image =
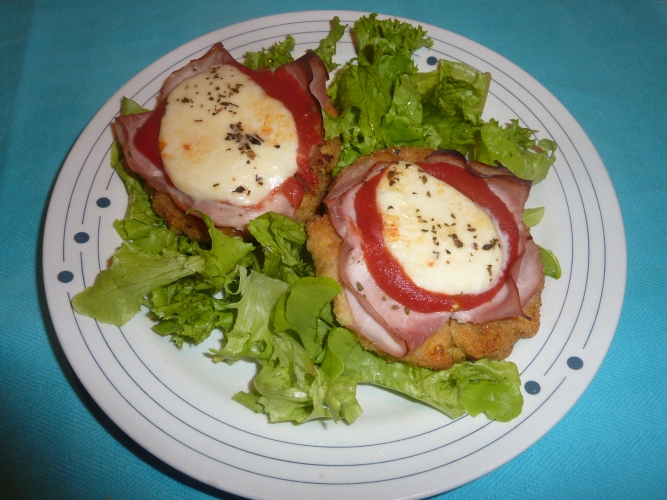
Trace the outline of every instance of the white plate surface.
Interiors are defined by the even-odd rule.
[[[559,281],[548,279],[543,295],[542,326],[536,338],[520,341],[511,356],[521,373],[525,403],[522,415],[509,423],[489,422],[484,416],[451,420],[433,409],[375,387],[359,387],[358,398],[365,412],[353,426],[316,421],[300,425],[272,424],[231,400],[233,393],[247,389],[256,369],[253,363],[215,364],[205,355],[209,347],[219,347],[221,335],[214,335],[202,345],[178,350],[167,340],[151,331],[151,322],[142,314],[120,329],[73,313],[69,299],[92,282],[121,242],[111,223],[124,215],[128,199],[121,181],[109,167],[109,151],[113,138],[110,126],[119,110],[121,96],[127,96],[150,108],[165,77],[221,40],[237,59],[249,50],[259,50],[292,33],[297,42],[295,55],[315,46],[328,32],[330,19],[337,14],[349,27],[363,13],[344,11],[310,11],[271,16],[229,26],[192,41],[151,64],[113,95],[82,133],[62,168],[50,202],[44,238],[44,279],[50,312],[61,344],[78,377],[102,409],[136,442],[164,461],[187,474],[220,489],[251,498],[418,498],[433,495],[470,482],[514,458],[550,430],[577,401],[596,373],[610,345],[621,311],[626,279],[626,247],[620,209],[605,167],[587,136],[566,109],[547,90],[520,68],[483,46],[448,31],[419,22],[436,42],[431,50],[420,50],[416,57],[421,70],[434,69],[435,57],[463,61],[494,76],[484,118],[494,117],[503,122],[517,116],[523,124],[558,142],[557,160],[547,179],[534,188],[527,206],[546,206],[545,218],[533,231],[537,243],[556,252],[564,273]],[[337,61],[342,62],[354,55],[349,30],[339,44]]]

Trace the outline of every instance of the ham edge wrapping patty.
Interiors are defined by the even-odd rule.
[[[464,156],[455,151],[443,150],[431,154],[419,162],[423,164],[443,162],[453,164],[486,181],[493,193],[501,199],[511,212],[518,227],[520,235],[516,258],[505,271],[507,279],[496,295],[489,301],[469,310],[428,312],[410,310],[409,314],[396,314],[397,307],[403,312],[404,305],[390,299],[373,277],[366,264],[362,247],[363,237],[357,226],[357,216],[354,203],[356,193],[364,182],[381,172],[387,165],[372,156],[357,162],[342,173],[325,199],[331,224],[343,241],[339,258],[339,271],[354,324],[346,326],[359,332],[381,350],[399,359],[419,347],[449,319],[462,323],[482,323],[505,318],[524,316],[523,309],[540,288],[543,280],[539,248],[532,240],[528,229],[522,222],[524,206],[529,194],[531,183],[518,178],[503,167],[492,167],[476,162],[468,163]],[[363,291],[357,289],[355,283],[364,283]]]
[[[307,158],[299,163],[299,169],[293,178],[288,179],[257,205],[248,207],[239,207],[225,202],[194,199],[175,187],[164,170],[155,135],[155,150],[146,155],[135,143],[135,138],[142,127],[163,114],[166,100],[170,92],[185,79],[212,68],[225,64],[230,64],[252,73],[248,68],[242,67],[220,43],[215,43],[203,57],[192,61],[182,68],[172,73],[165,81],[158,97],[155,109],[144,113],[116,117],[116,132],[125,156],[128,168],[144,178],[150,188],[160,193],[168,193],[177,207],[183,212],[197,210],[207,214],[217,227],[243,228],[252,220],[270,210],[293,218],[305,192],[318,191],[319,176],[305,163],[318,157],[318,146],[324,143],[321,109],[333,110],[332,105],[326,93],[327,70],[320,58],[310,51],[300,58],[279,68],[293,77],[294,85],[299,87],[310,99],[310,108],[306,118],[314,124],[315,134],[320,140],[316,143],[303,144],[300,135],[299,148],[307,149]]]

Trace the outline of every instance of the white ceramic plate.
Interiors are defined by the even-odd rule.
[[[120,329],[73,313],[69,299],[92,282],[120,243],[111,223],[124,215],[128,199],[122,183],[109,167],[109,150],[113,139],[110,124],[119,110],[121,96],[127,96],[150,108],[165,77],[221,40],[236,58],[292,34],[297,40],[295,54],[315,45],[327,34],[334,14],[351,27],[359,12],[314,11],[285,14],[257,19],[220,29],[182,46],[146,68],[112,96],[81,134],[59,175],[50,204],[44,238],[44,277],[49,307],[60,342],[76,374],[102,409],[132,438],[163,461],[205,483],[244,496],[256,498],[420,498],[449,490],[482,476],[517,456],[552,428],[577,401],[596,373],[612,340],[621,310],[626,278],[626,248],[620,209],[607,172],[591,142],[567,110],[541,85],[517,66],[486,48],[446,30],[421,23],[435,42],[431,51],[421,50],[415,55],[421,70],[433,69],[436,58],[458,59],[494,76],[485,116],[507,121],[517,116],[523,124],[558,142],[558,158],[547,179],[535,187],[527,206],[546,206],[545,218],[534,230],[535,241],[557,253],[564,273],[559,281],[548,279],[543,295],[542,326],[536,338],[519,342],[510,358],[520,367],[526,404],[520,417],[508,423],[490,422],[484,416],[452,420],[432,409],[375,387],[359,387],[358,398],[365,412],[353,426],[316,421],[300,425],[268,424],[264,416],[254,414],[230,399],[235,392],[246,389],[257,368],[252,363],[214,364],[205,354],[209,347],[219,347],[220,334],[201,345],[178,350],[166,339],[152,332],[150,321],[142,314]],[[339,45],[337,60],[341,62],[354,56],[349,31]]]

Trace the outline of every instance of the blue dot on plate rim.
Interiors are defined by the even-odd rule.
[[[89,235],[85,232],[79,232],[74,235],[74,241],[78,243],[85,243],[90,240],[89,239]]]
[[[98,207],[102,208],[106,208],[110,206],[111,202],[108,198],[104,197],[100,197],[102,198],[97,199],[96,203]]]
[[[73,273],[69,271],[61,271],[57,276],[58,281],[59,281],[63,283],[68,283],[72,281],[74,277]]]
[[[431,56],[427,58],[427,64],[433,66],[437,64],[437,58],[433,56]]]
[[[534,381],[529,381],[524,384],[524,388],[527,393],[533,395],[535,395],[539,393],[541,389],[540,384]]]
[[[583,362],[581,358],[574,356],[569,358],[568,357],[567,363],[568,367],[574,370],[578,370],[582,368],[584,363]]]

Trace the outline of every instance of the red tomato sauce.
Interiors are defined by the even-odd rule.
[[[290,72],[282,67],[277,68],[273,73],[269,70],[263,71],[254,71],[242,65],[237,63],[237,67],[244,73],[250,77],[270,96],[281,101],[290,111],[296,123],[299,139],[299,144],[297,150],[297,163],[298,167],[297,176],[305,185],[315,185],[319,182],[316,175],[310,168],[310,157],[313,147],[323,142],[323,132],[321,110],[315,98],[301,87]]]
[[[230,63],[255,81],[270,96],[281,101],[290,111],[295,120],[298,133],[297,163],[298,169],[295,178],[288,179],[279,189],[287,194],[291,205],[295,207],[300,205],[304,192],[304,187],[316,185],[319,180],[310,167],[310,158],[313,148],[323,142],[323,133],[321,111],[315,98],[304,90],[289,71],[280,66],[275,72],[268,71],[254,71],[234,61]],[[162,118],[166,109],[166,96],[156,107],[152,114],[134,136],[134,144],[138,151],[162,170],[164,169],[159,146],[159,136]]]
[[[421,288],[413,282],[386,246],[384,241],[382,216],[377,205],[376,198],[377,188],[385,169],[367,182],[359,189],[355,201],[355,210],[358,215],[357,224],[363,236],[363,251],[369,271],[378,284],[388,296],[412,310],[423,312],[470,310],[490,300],[500,289],[507,279],[512,262],[517,258],[519,235],[519,229],[509,209],[491,190],[485,181],[462,168],[452,164],[444,163],[423,164],[417,163],[425,172],[447,183],[458,190],[472,201],[493,215],[501,231],[507,235],[509,247],[504,254],[508,260],[505,264],[503,273],[492,288],[478,294],[462,294],[452,295],[433,292]]]
[[[145,122],[137,131],[134,138],[134,145],[138,151],[154,164],[164,171],[163,162],[161,156],[159,146],[159,134],[161,125],[161,121],[166,109],[166,98],[159,102],[149,118]]]

